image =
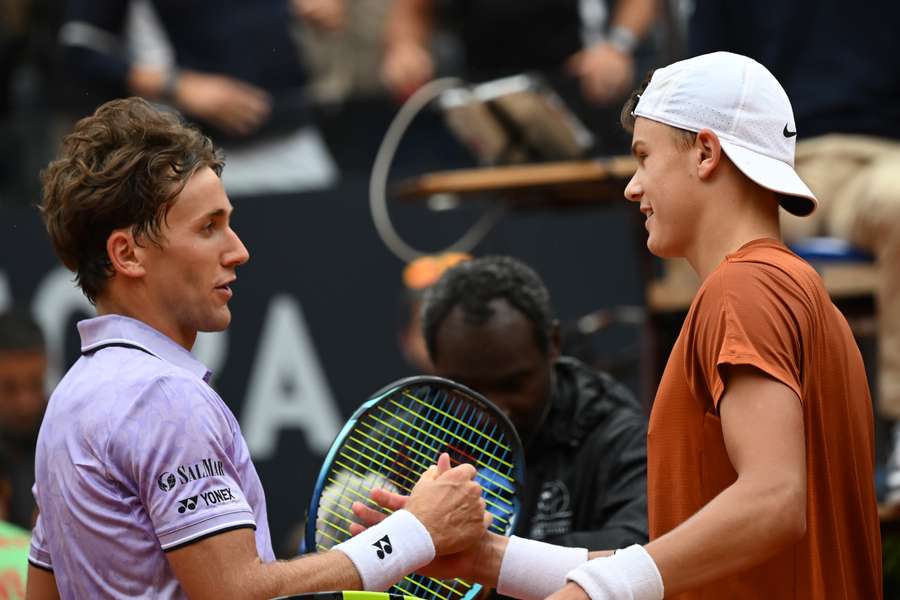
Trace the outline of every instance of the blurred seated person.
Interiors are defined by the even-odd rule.
[[[603,152],[626,152],[631,141],[618,128],[616,115],[626,94],[634,87],[636,74],[636,51],[648,54],[650,46],[642,43],[648,36],[656,16],[656,0],[494,0],[447,0],[446,20],[457,23],[464,54],[464,78],[471,82],[479,82],[531,71],[539,72],[584,122],[600,138],[596,148]],[[385,52],[382,74],[388,88],[398,98],[406,97],[435,76],[437,69],[431,51],[431,42],[439,0],[394,0],[385,31]],[[653,59],[648,55],[643,62]]]
[[[3,518],[27,529],[33,526],[35,504],[31,490],[34,483],[34,463],[37,435],[47,402],[44,384],[47,360],[43,335],[37,323],[24,312],[10,310],[0,314],[0,449],[6,461],[5,466],[11,488],[8,500],[8,516]]]
[[[845,3],[823,3],[812,0],[729,2],[698,0],[690,22],[688,45],[693,55],[724,49],[750,56],[769,68],[789,94],[795,111],[796,131],[783,130],[782,136],[798,135],[795,169],[817,196],[820,206],[811,216],[801,218],[782,212],[782,227],[786,240],[823,235],[844,239],[874,255],[880,274],[876,295],[878,315],[878,376],[876,388],[880,416],[895,423],[886,478],[886,515],[900,519],[900,267],[900,129],[900,61],[897,56],[896,37],[900,16],[900,4],[893,0],[877,0],[866,4],[864,10]]]
[[[297,16],[307,19],[312,25],[327,28],[339,28],[343,21],[343,0],[267,0],[214,2],[210,0],[148,0],[171,46],[175,64],[171,67],[141,64],[125,52],[124,35],[131,1],[117,0],[68,0],[60,37],[69,71],[79,85],[87,84],[96,97],[90,98],[93,104],[115,97],[136,95],[171,104],[221,137],[240,138],[270,130],[285,131],[304,125],[310,118],[304,92],[307,76],[290,31],[291,22]]]
[[[404,268],[402,276],[404,285],[404,290],[399,318],[398,342],[405,361],[420,373],[433,373],[433,366],[429,357],[422,331],[422,300],[428,288],[438,281],[445,271],[464,261],[472,259],[470,255],[457,252],[448,252],[440,255],[426,255],[412,261]]]
[[[23,54],[27,39],[27,16],[29,4],[26,0],[8,0],[0,3],[0,120],[4,119],[9,115],[12,93],[13,75]]]
[[[593,548],[615,548],[647,541],[646,468],[646,415],[631,393],[605,373],[597,372],[573,358],[560,356],[559,326],[552,313],[549,293],[534,270],[510,257],[486,257],[464,262],[447,271],[426,293],[423,308],[424,337],[436,374],[460,382],[482,393],[508,415],[522,438],[526,454],[526,480],[521,511],[514,534],[556,544]]]
[[[0,448],[0,598],[7,600],[20,600],[25,598],[25,592],[28,567],[28,558],[31,536],[29,531],[11,522],[9,513],[12,493],[12,485],[8,469],[8,460],[4,451]]]

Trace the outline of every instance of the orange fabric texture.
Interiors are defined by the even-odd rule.
[[[751,570],[679,596],[679,600],[720,599],[854,599],[882,597],[881,544],[874,485],[874,431],[872,406],[862,358],[845,319],[832,304],[817,273],[778,241],[767,239],[751,242],[729,256],[704,282],[693,302],[667,364],[651,414],[648,435],[648,509],[651,540],[661,536],[689,518],[732,483],[737,477],[727,454],[717,407],[725,391],[720,369],[725,365],[752,365],[794,390],[802,401],[807,457],[807,533],[799,542]]]

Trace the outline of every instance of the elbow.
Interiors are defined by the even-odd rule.
[[[773,531],[777,532],[778,546],[782,547],[792,545],[800,541],[806,535],[807,529],[806,490],[805,481],[796,485],[788,484],[781,487],[773,496],[774,504],[771,514],[777,519]]]

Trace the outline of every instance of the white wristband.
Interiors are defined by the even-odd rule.
[[[364,591],[384,591],[408,574],[430,563],[435,558],[435,551],[430,534],[421,522],[411,513],[405,510],[398,510],[381,522],[347,541],[332,547],[347,555],[353,563],[361,577]]]
[[[569,548],[512,536],[509,541],[501,563],[497,587],[497,593],[525,600],[542,600],[565,585],[565,576],[572,569],[588,561],[588,551],[583,548]]]
[[[566,579],[576,583],[585,590],[592,600],[623,599],[632,600],[662,600],[664,596],[664,588],[662,578],[654,561],[642,546],[636,544],[618,551],[612,556],[592,560],[566,574]]]

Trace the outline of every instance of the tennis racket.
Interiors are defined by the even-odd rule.
[[[421,474],[445,452],[449,454],[453,465],[468,463],[474,466],[487,508],[493,515],[491,531],[508,536],[513,530],[519,510],[519,493],[524,483],[524,454],[519,437],[512,424],[498,408],[473,390],[446,379],[424,376],[399,380],[382,389],[357,409],[335,439],[319,473],[309,508],[305,540],[305,549],[324,551],[350,538],[349,526],[356,519],[350,507],[356,500],[383,511],[369,497],[371,488],[380,487],[396,493],[409,494]],[[481,591],[481,586],[458,579],[439,580],[412,573],[387,591],[392,594],[413,596],[425,600],[471,600]]]
[[[359,591],[337,591],[333,592],[321,592],[279,597],[272,600],[421,600],[412,596],[383,592]]]

